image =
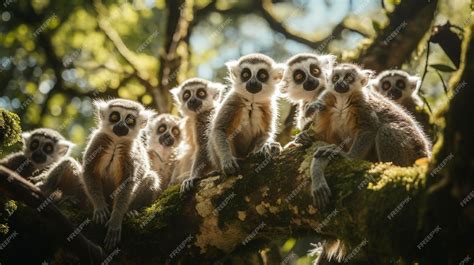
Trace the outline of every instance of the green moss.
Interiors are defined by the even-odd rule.
[[[0,108],[0,144],[3,146],[10,146],[21,140],[21,133],[20,120],[17,114],[10,112]]]

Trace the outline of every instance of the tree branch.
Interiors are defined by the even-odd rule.
[[[53,223],[56,229],[51,233],[62,236],[64,246],[74,251],[84,264],[98,264],[105,258],[101,248],[88,240],[82,233],[78,233],[74,240],[67,241],[67,239],[70,235],[75,233],[76,228],[59,210],[56,206],[41,194],[38,188],[14,172],[5,167],[0,166],[0,189],[3,193],[1,194],[22,202],[33,209],[37,209],[40,215]]]

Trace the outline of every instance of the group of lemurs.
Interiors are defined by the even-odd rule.
[[[259,154],[267,158],[279,154],[282,148],[275,138],[278,113],[277,99],[280,94],[298,106],[297,127],[301,132],[285,148],[325,141],[329,144],[316,150],[311,167],[312,193],[316,206],[322,208],[328,204],[331,192],[324,176],[324,169],[334,155],[377,162],[389,162],[401,166],[410,166],[419,158],[430,157],[431,144],[425,132],[430,127],[426,118],[416,120],[418,110],[422,104],[417,95],[420,79],[399,70],[387,70],[373,78],[373,72],[352,64],[336,62],[335,56],[301,53],[280,64],[264,54],[249,54],[226,64],[231,88],[227,93],[225,85],[197,78],[187,80],[171,91],[182,117],[165,114],[158,115],[136,102],[124,99],[96,100],[97,126],[89,138],[81,164],[68,155],[73,144],[52,129],[37,129],[24,134],[24,150],[2,159],[1,163],[34,182],[47,197],[58,192],[60,198],[74,198],[93,211],[93,221],[107,225],[106,247],[112,247],[119,242],[123,215],[136,213],[139,208],[150,205],[167,186],[180,183],[182,193],[195,187],[196,181],[213,171],[220,172],[223,177],[240,173],[240,162],[250,155]],[[343,246],[335,247],[327,241],[318,262],[322,264],[332,259],[342,260]]]

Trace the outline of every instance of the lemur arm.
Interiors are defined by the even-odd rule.
[[[102,180],[97,171],[101,167],[100,163],[100,159],[101,153],[104,148],[101,142],[104,142],[99,135],[96,135],[90,143],[87,148],[84,154],[83,161],[83,180],[85,185],[85,189],[88,196],[95,210],[100,209],[106,208],[107,204],[103,192],[103,185]]]
[[[209,137],[208,136],[208,127],[209,123],[205,121],[201,121],[197,123],[196,129],[198,133],[196,150],[195,153],[196,154],[192,165],[191,176],[193,178],[199,178],[203,177],[203,173],[209,166],[209,161],[208,150],[207,146]]]
[[[212,134],[214,139],[211,139],[213,145],[216,150],[216,155],[220,161],[232,158],[232,154],[227,137],[227,131],[228,127],[231,123],[235,116],[235,115],[239,110],[239,106],[233,102],[231,98],[229,98],[222,104],[226,107],[222,107],[218,112],[216,117],[214,121],[213,132]]]

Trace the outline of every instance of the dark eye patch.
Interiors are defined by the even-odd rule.
[[[166,124],[163,124],[159,126],[158,129],[157,133],[160,134],[164,133],[165,132],[167,128]]]
[[[306,75],[302,70],[298,69],[296,70],[295,70],[293,74],[293,78],[295,82],[295,83],[300,84],[305,80],[306,76]]]
[[[382,85],[382,89],[385,90],[386,90],[390,89],[391,85],[392,84],[388,81],[383,81]]]
[[[267,70],[263,69],[260,69],[257,73],[257,79],[261,82],[265,82],[269,79],[269,75]]]
[[[120,120],[120,116],[119,112],[115,111],[113,111],[109,116],[109,121],[113,123],[115,123],[119,121]]]
[[[400,79],[396,81],[396,86],[401,89],[403,89],[401,90],[405,89],[406,85],[405,81],[401,79]]]
[[[52,143],[47,143],[45,144],[44,144],[43,148],[43,152],[47,154],[51,154],[54,150],[54,147]]]
[[[332,78],[332,82],[335,83],[339,80],[340,77],[339,74],[334,74]]]
[[[135,126],[136,122],[136,117],[134,115],[130,114],[129,113],[126,117],[125,122],[129,127],[131,127]]]
[[[207,94],[205,90],[201,88],[202,89],[198,89],[197,92],[198,99],[199,98],[203,99],[206,98]]]
[[[249,68],[244,68],[241,73],[241,79],[244,83],[245,82],[249,80],[251,76],[251,72]]]
[[[319,76],[321,72],[320,68],[315,64],[311,64],[310,67],[310,74],[315,77],[319,77]]]
[[[183,100],[185,101],[190,98],[191,92],[188,90],[186,90],[183,94]]]
[[[30,150],[36,150],[38,148],[39,144],[39,140],[35,139],[34,138],[30,144]]]
[[[177,136],[181,133],[180,132],[179,128],[175,127],[173,127],[172,130],[173,135]]]
[[[355,77],[353,73],[348,73],[344,76],[344,80],[345,82],[350,84],[354,82],[355,81]]]

